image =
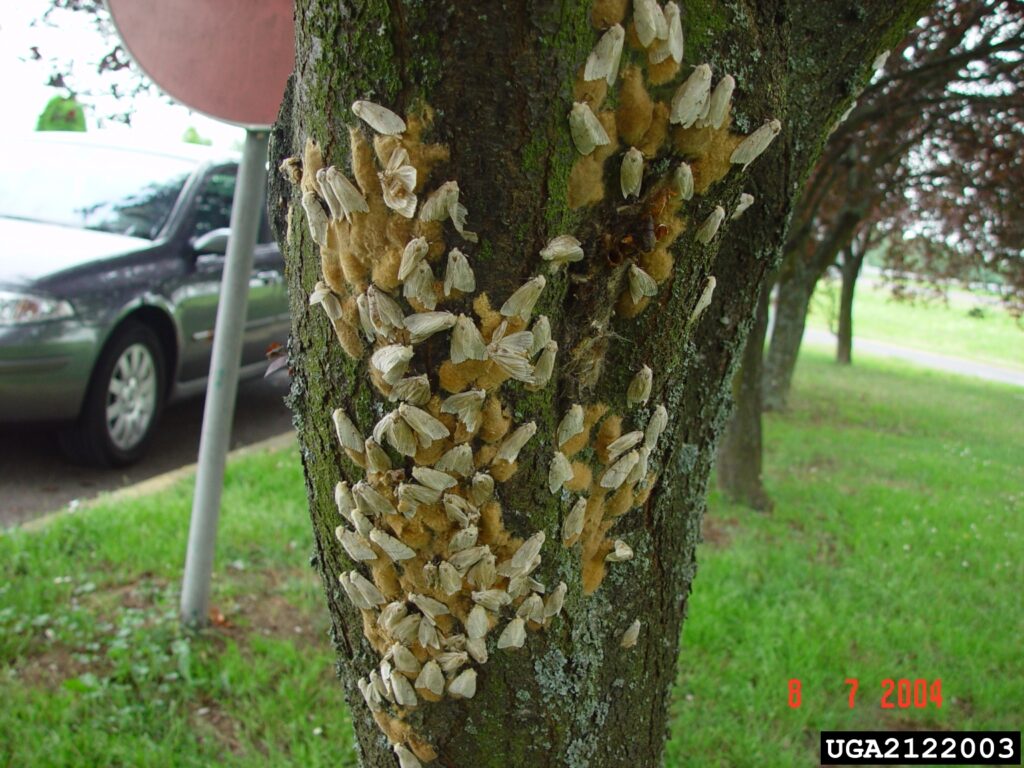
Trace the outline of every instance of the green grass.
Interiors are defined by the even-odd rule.
[[[889,290],[875,286],[863,278],[857,285],[854,301],[854,353],[856,357],[856,337],[878,340],[916,349],[1024,371],[1024,321],[1015,320],[993,297],[986,297],[991,304],[983,304],[980,299],[961,292],[952,294],[947,304],[939,300],[907,302],[894,300]],[[837,326],[839,285],[834,281],[821,281],[812,301],[808,319],[809,327],[834,331]],[[980,315],[970,313],[974,308],[980,308]]]
[[[866,728],[1018,729],[1024,700],[1021,514],[1024,510],[1023,391],[884,363],[862,363],[843,371],[810,350],[799,363],[791,413],[768,417],[766,483],[777,505],[772,515],[756,514],[712,496],[674,696],[668,766],[816,766],[817,730]],[[62,517],[37,532],[14,531],[0,537],[0,765],[93,766],[354,766],[350,727],[333,671],[322,595],[307,561],[311,545],[298,457],[285,453],[247,457],[229,467],[213,603],[224,616],[221,626],[195,636],[176,625],[177,588],[190,506],[189,482],[159,496],[113,503]],[[942,679],[943,708],[883,710],[878,706],[883,678]],[[802,680],[801,708],[786,706],[789,679]],[[861,681],[855,708],[847,708],[847,677]]]

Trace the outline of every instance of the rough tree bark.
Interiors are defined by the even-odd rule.
[[[289,349],[294,384],[291,398],[302,449],[315,543],[313,562],[323,579],[342,679],[364,766],[414,765],[434,758],[441,766],[652,766],[660,763],[682,622],[692,581],[707,480],[730,397],[729,388],[763,278],[776,264],[793,198],[835,120],[868,75],[871,58],[892,44],[923,10],[924,0],[697,2],[685,4],[686,61],[644,65],[625,0],[578,1],[298,0],[296,7],[296,68],[273,139],[272,209],[287,265],[294,324]],[[472,604],[466,575],[453,596],[434,585],[444,557],[453,557],[454,526],[437,504],[356,519],[345,486],[336,507],[336,483],[344,477],[350,491],[365,478],[392,505],[397,477],[433,461],[456,440],[468,440],[476,470],[504,481],[479,511],[479,540],[522,587],[519,542],[546,534],[532,578],[546,586],[545,609],[560,582],[567,588],[562,612],[529,622],[523,648],[497,649],[520,604],[490,613],[486,664],[471,659],[446,679],[442,701],[399,708],[380,694],[410,701],[401,671],[369,693],[373,713],[359,691],[393,640],[375,608],[354,607],[351,579],[369,579],[421,629],[446,635],[453,653],[468,644],[461,628]],[[479,302],[484,292],[496,309],[545,264],[537,254],[555,235],[573,234],[581,241],[585,258],[550,274],[530,321],[545,314],[558,349],[553,375],[544,387],[501,380],[496,361],[451,365],[447,330],[415,346],[408,376],[426,375],[434,399],[422,405],[452,435],[418,447],[414,462],[388,447],[388,457],[350,441],[354,432],[365,438],[395,408],[370,353],[388,340],[360,350],[357,296],[391,294],[406,315],[424,309],[424,301],[406,302],[395,275],[403,245],[419,233],[431,242],[426,261],[440,279],[449,248],[461,248],[475,271],[475,289],[440,298],[437,309],[467,315],[494,348],[500,317]],[[409,150],[421,202],[454,179],[479,242],[471,243],[447,222],[411,222],[383,205],[369,146],[375,134],[349,110],[357,98],[383,104],[408,121],[400,144]],[[738,81],[732,113],[721,130],[670,128],[667,142],[659,135],[674,91],[701,61]],[[647,456],[649,473],[609,493],[609,438],[648,428],[665,406],[669,426]],[[601,28],[620,18],[629,29],[621,74],[604,105],[599,83],[574,82],[601,33],[592,23],[592,9]],[[559,493],[548,492],[558,425],[574,403],[585,405],[587,425],[572,458],[573,476]],[[310,226],[309,216],[322,217],[324,188],[348,190],[314,178],[321,160],[357,181],[370,212],[350,197],[350,219]],[[484,425],[474,436],[438,406],[469,377],[489,394]],[[581,99],[588,101],[614,139],[582,159],[571,141],[567,113]],[[733,148],[771,117],[781,120],[782,134],[746,171],[727,162]],[[630,143],[646,150],[643,191],[637,207],[621,209],[620,166]],[[371,562],[355,562],[334,536],[338,523],[376,528]],[[756,205],[703,244],[696,234],[718,205],[732,212],[744,190],[756,195]],[[514,462],[492,457],[504,434],[532,421],[538,429]],[[580,494],[590,493],[581,542],[563,547],[563,525]],[[381,529],[406,542],[415,556],[394,566],[379,545]],[[635,375],[645,364],[653,370],[653,386],[645,403],[626,398]],[[684,202],[674,170],[682,159],[691,162],[697,194]],[[473,698],[454,698],[451,678],[471,669],[479,676]],[[349,450],[341,450],[331,417],[336,408],[351,418]],[[368,330],[405,345],[408,334],[377,315]],[[410,591],[442,601],[452,616],[438,613],[404,601]],[[646,270],[656,289],[634,272],[634,285],[655,295],[635,303],[629,294],[631,264]],[[408,643],[420,666],[436,655],[417,637]],[[692,319],[712,275],[718,280],[709,308]],[[622,636],[637,618],[642,623],[634,648],[621,647]],[[398,139],[377,139],[379,156],[394,159]],[[334,319],[307,301],[320,279],[328,283],[315,293]],[[498,576],[494,588],[514,590],[509,578]],[[372,587],[354,600],[376,604]],[[467,478],[449,492],[469,496]],[[441,288],[421,282],[415,297]],[[512,313],[509,332],[526,326]],[[589,422],[603,414],[590,441]],[[544,367],[531,352],[527,368]]]
[[[763,484],[762,394],[763,388],[763,353],[768,321],[770,298],[770,284],[762,287],[739,367],[733,381],[734,409],[718,445],[715,471],[719,486],[730,499],[759,511],[770,511],[773,504]]]
[[[871,229],[869,228],[859,237],[854,239],[843,252],[840,264],[841,274],[841,283],[837,335],[836,359],[839,365],[850,365],[852,361],[853,315],[853,306],[856,284],[866,256],[871,235]]]

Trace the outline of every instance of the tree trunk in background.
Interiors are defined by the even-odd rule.
[[[286,261],[294,325],[289,347],[295,409],[315,541],[314,563],[322,575],[339,665],[364,766],[395,766],[394,741],[410,766],[412,752],[443,767],[654,766],[661,760],[682,620],[695,571],[695,551],[715,444],[727,412],[729,388],[763,278],[777,263],[793,199],[829,128],[869,74],[871,58],[895,42],[926,6],[921,0],[862,0],[856,13],[842,2],[760,0],[742,5],[708,0],[686,11],[686,66],[644,65],[630,33],[616,91],[620,115],[601,107],[603,86],[573,82],[601,33],[592,26],[590,1],[297,0],[296,68],[273,136],[272,164],[285,170],[272,174],[271,209]],[[353,562],[336,539],[335,485],[344,478],[350,489],[363,479],[390,505],[399,478],[434,461],[457,441],[470,446],[476,471],[492,473],[498,481],[493,499],[479,507],[479,538],[506,573],[520,574],[536,562],[508,560],[537,531],[547,534],[532,576],[551,592],[565,582],[564,611],[528,625],[523,648],[499,651],[496,641],[510,625],[515,605],[491,615],[487,663],[469,661],[456,672],[477,671],[475,696],[430,703],[420,690],[415,709],[376,699],[372,713],[356,684],[378,668],[394,637],[379,628],[377,609],[356,608],[339,578],[369,579],[431,635],[431,621],[404,596],[427,594],[452,612],[433,619],[456,650],[471,601],[467,585],[451,596],[437,587],[435,567],[455,555],[455,524],[438,504],[369,521],[410,548],[414,556],[394,566],[375,543],[370,562]],[[475,270],[476,288],[439,297],[437,309],[465,315],[496,346],[496,310],[528,279],[543,272],[548,280],[532,317],[547,316],[558,352],[550,383],[531,388],[502,378],[496,362],[451,364],[449,330],[416,344],[407,377],[426,375],[434,399],[422,405],[450,434],[418,443],[415,459],[339,447],[331,412],[342,409],[363,439],[395,408],[370,353],[388,340],[360,350],[357,300],[372,281],[408,315],[425,306],[405,301],[396,273],[404,245],[420,234],[432,245],[426,261],[439,281],[446,273],[444,254],[457,246]],[[348,108],[358,98],[386,105],[408,121],[404,137],[421,204],[447,180],[456,180],[476,244],[445,222],[412,222],[384,205],[369,144],[375,136]],[[661,141],[667,104],[693,66],[707,60],[716,75],[738,74],[730,130],[670,130],[672,146]],[[358,183],[370,207],[311,235],[307,211],[323,210],[315,174],[321,159]],[[668,429],[647,456],[649,475],[631,477],[612,493],[606,442],[620,432],[648,429],[665,406]],[[560,447],[576,462],[566,491],[548,491],[558,424],[576,402],[600,425]],[[588,99],[610,132],[624,137],[582,159],[571,142],[567,117],[574,100]],[[488,392],[483,427],[470,433],[438,404],[469,381]],[[783,133],[747,171],[727,163],[732,147],[771,117],[780,119]],[[619,168],[626,148],[638,144],[648,153],[639,208],[622,209]],[[587,256],[566,270],[548,272],[538,253],[552,237],[575,234]],[[756,204],[705,245],[695,235],[717,204],[732,212],[743,190],[756,195]],[[581,495],[589,495],[582,542],[563,547],[562,523]],[[492,457],[509,432],[533,421],[537,430],[514,462]],[[682,158],[692,162],[698,192],[690,202],[665,193]],[[632,303],[628,271],[634,261],[656,280],[652,297]],[[654,371],[650,398],[642,404],[626,399],[630,383],[645,364]],[[625,0],[601,0],[595,8],[603,25],[627,12]],[[378,314],[378,331],[402,346],[408,335]],[[713,275],[718,282],[710,304],[698,318],[691,318]],[[636,619],[642,623],[634,648],[621,648],[622,636]],[[328,282],[318,293],[333,319],[307,300],[319,280]],[[392,158],[398,140],[377,137],[378,155]],[[437,654],[408,640],[419,665]],[[646,80],[658,107],[653,122],[641,86]],[[436,293],[442,285],[420,280],[413,296]],[[468,478],[447,492],[468,496]],[[652,230],[660,239],[652,252],[643,250]],[[361,485],[360,506],[370,511],[369,492]],[[376,603],[372,588],[356,601]],[[514,589],[500,574],[494,588]],[[513,314],[509,333],[525,324]]]
[[[773,505],[763,485],[762,470],[763,445],[762,436],[762,390],[763,374],[762,363],[770,300],[770,285],[766,284],[762,289],[739,367],[733,381],[734,409],[719,443],[715,470],[719,486],[730,499],[759,511],[770,511]]]
[[[763,389],[763,406],[766,411],[785,411],[805,327],[811,297],[817,280],[811,281],[800,275],[790,277],[782,276],[777,284],[777,294],[770,343],[764,360]]]
[[[838,322],[836,360],[839,365],[848,365],[852,363],[853,311],[853,303],[856,283],[863,260],[851,254],[851,249],[847,249],[844,253],[841,265],[841,280],[840,301]]]

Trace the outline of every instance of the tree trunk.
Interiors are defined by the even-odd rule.
[[[774,317],[770,342],[764,362],[763,399],[764,410],[785,411],[805,327],[807,314],[816,281],[807,280],[803,275],[788,277],[781,277],[778,283]]]
[[[734,409],[719,443],[715,470],[719,486],[730,499],[759,511],[770,511],[773,505],[763,485],[762,472],[762,383],[763,379],[762,360],[767,327],[770,296],[770,285],[765,285],[762,290],[745,346],[740,366],[733,380]]]
[[[659,762],[710,466],[728,402],[728,389],[762,279],[777,262],[794,191],[806,175],[823,138],[874,56],[895,41],[926,5],[920,0],[864,0],[857,15],[838,2],[749,3],[741,10],[712,0],[687,16],[687,64],[709,61],[716,73],[742,72],[732,115],[719,130],[670,128],[665,120],[673,91],[691,72],[670,60],[647,67],[630,31],[612,109],[604,104],[604,81],[574,82],[597,39],[590,11],[603,27],[627,13],[625,0],[588,1],[298,0],[296,10],[296,68],[274,135],[272,204],[276,229],[286,257],[294,324],[289,347],[295,409],[316,546],[313,561],[323,577],[335,646],[364,766],[435,761],[442,766],[654,766]],[[567,116],[576,100],[590,103],[612,140],[582,157],[573,146]],[[728,163],[733,147],[769,118],[779,118],[783,132],[748,171]],[[389,312],[420,313],[435,306],[467,318],[421,342]],[[348,109],[359,98],[385,105],[406,120],[399,137],[377,136]],[[620,198],[620,165],[630,144],[646,152],[642,196],[633,208]],[[537,253],[557,235],[577,236],[585,257],[551,272]],[[475,601],[505,598],[470,593],[487,583],[515,599],[486,612],[486,653],[465,635],[481,628],[469,615]],[[756,206],[709,238],[704,224],[719,205],[732,211],[744,189],[756,194]],[[483,390],[482,427],[448,412],[453,392]],[[442,650],[458,655],[464,647],[474,658],[448,655],[440,696],[429,693],[437,678],[390,668],[429,666]],[[415,167],[416,219],[405,218],[408,171],[383,171],[389,158]],[[426,237],[431,280],[412,245],[404,287],[397,276],[406,245]],[[696,195],[682,201],[674,170],[683,157],[692,165]],[[547,282],[532,313],[517,288],[543,272]],[[566,517],[584,497],[583,531],[562,545]],[[444,503],[427,498],[446,478],[423,471],[439,462],[451,472]],[[454,200],[434,196],[446,181],[458,181],[458,202],[469,209],[465,228]],[[488,347],[485,360],[451,361],[454,352],[481,352],[469,340],[479,331]],[[583,405],[583,432],[557,430],[574,404]],[[454,248],[464,252],[476,278],[445,267]],[[537,432],[514,457],[510,437],[532,421]],[[332,174],[315,178],[320,164],[336,167],[359,186],[357,191]],[[619,459],[609,456],[609,442],[622,433],[628,445]],[[370,115],[371,126],[401,131],[394,119]],[[474,522],[480,549],[460,555]],[[405,612],[418,630],[409,638],[396,621]],[[623,636],[638,619],[635,647],[623,648]],[[420,398],[415,376],[424,376],[432,397]],[[560,584],[565,583],[564,609],[555,613]],[[454,459],[467,444],[469,470]],[[442,289],[445,276],[460,278],[451,292]],[[549,382],[542,372],[558,345]],[[663,417],[668,423],[660,440],[651,439]],[[643,366],[654,373],[645,398]],[[368,684],[378,669],[392,681]],[[639,446],[628,433],[648,432]],[[328,224],[324,201],[337,209]],[[546,535],[537,558],[529,549]]]
[[[866,248],[856,249],[852,242],[849,247],[844,251],[841,266],[841,286],[837,338],[837,363],[841,365],[850,365],[852,361],[853,315],[853,305],[856,283],[866,255]]]

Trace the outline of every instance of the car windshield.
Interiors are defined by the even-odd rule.
[[[167,220],[184,184],[196,166],[193,162],[181,158],[111,147],[52,142],[27,142],[20,146],[8,147],[0,180],[0,216],[62,225],[152,239],[158,235]]]

